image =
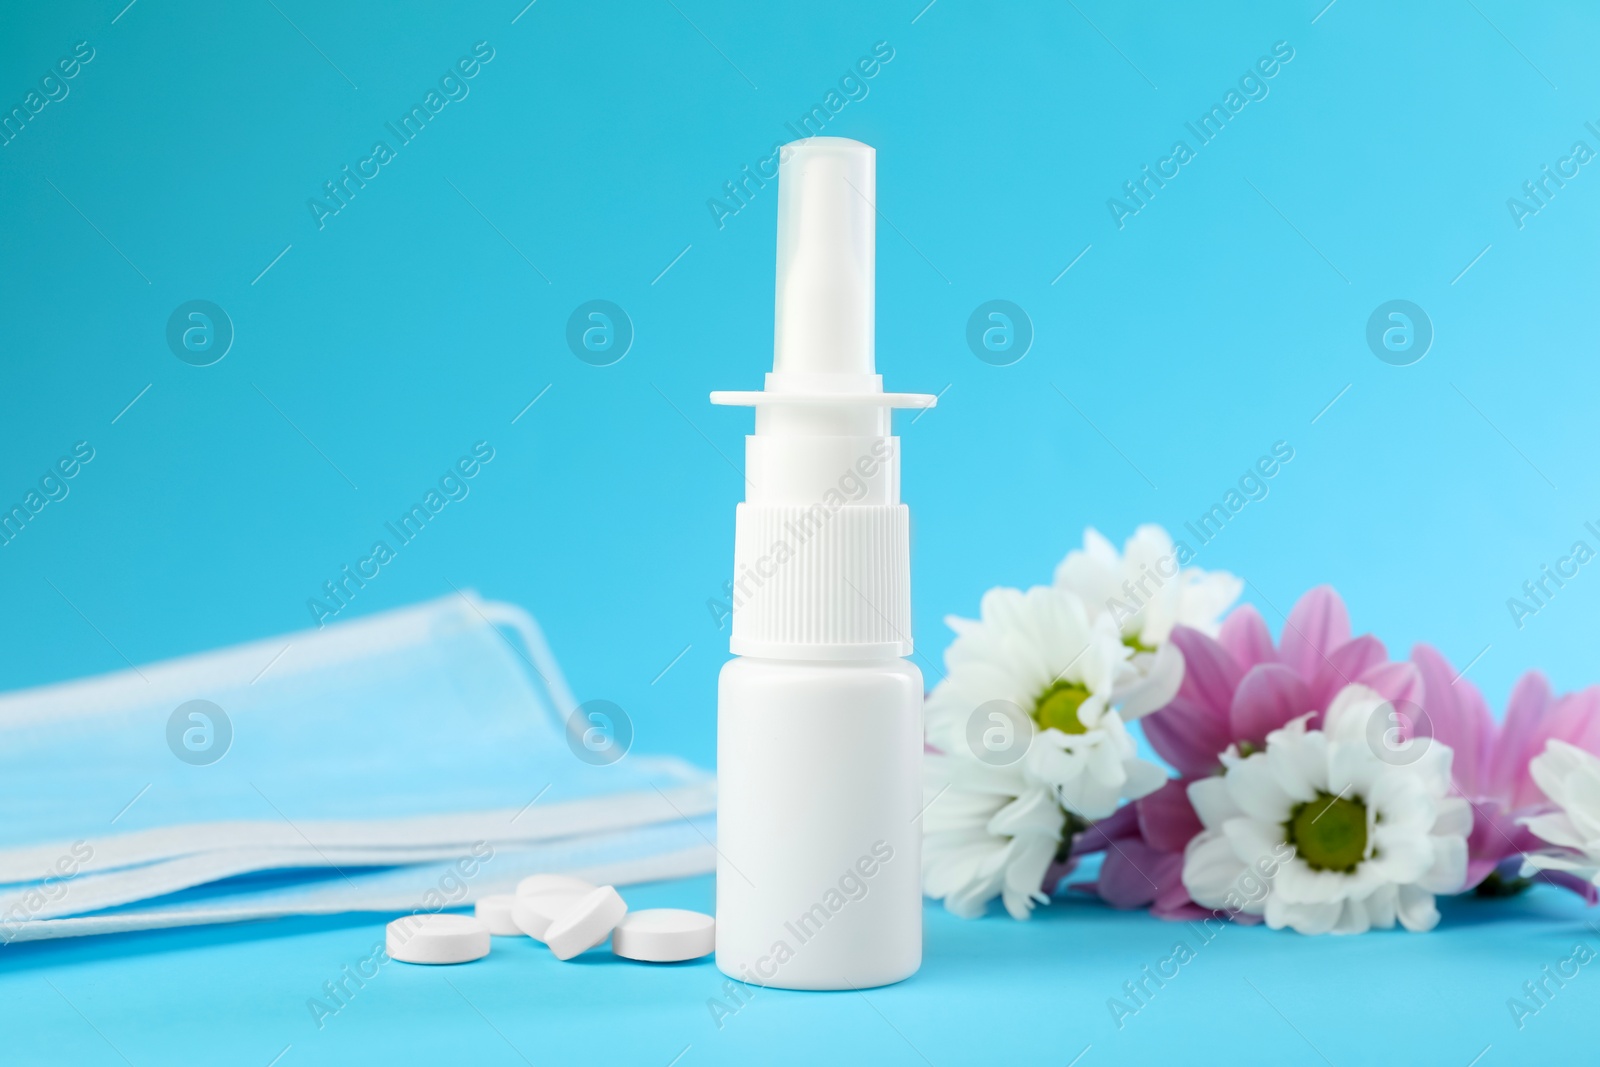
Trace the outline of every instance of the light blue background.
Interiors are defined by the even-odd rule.
[[[1600,16],[1584,5],[1470,0],[1209,5],[834,3],[781,12],[707,0],[317,6],[294,0],[13,5],[0,23],[0,107],[8,111],[83,39],[96,56],[0,155],[0,501],[10,507],[79,439],[97,456],[0,556],[0,686],[33,685],[305,627],[310,599],[480,439],[497,457],[343,614],[362,614],[472,587],[538,614],[580,696],[613,699],[633,715],[639,748],[713,761],[714,679],[727,645],[707,606],[727,578],[747,412],[709,407],[709,389],[755,387],[770,358],[774,186],[718,227],[706,205],[883,40],[895,56],[825,128],[879,149],[878,364],[891,388],[943,392],[938,410],[902,422],[905,496],[914,509],[917,660],[933,682],[947,613],[971,614],[989,585],[1041,583],[1090,523],[1119,541],[1144,520],[1181,529],[1281,439],[1296,456],[1197,561],[1236,572],[1270,621],[1309,586],[1330,581],[1397,654],[1424,638],[1465,666],[1498,708],[1521,670],[1540,665],[1563,690],[1590,684],[1599,580],[1584,570],[1519,630],[1505,603],[1600,519],[1593,453],[1600,170],[1591,162],[1519,230],[1506,202],[1600,125]],[[1497,906],[1461,903],[1434,937],[1319,941],[1233,929],[1120,1034],[1103,1000],[1170,948],[1176,927],[1085,906],[1054,908],[1031,926],[930,917],[928,966],[912,983],[861,998],[766,993],[718,1034],[704,1013],[717,979],[708,964],[664,974],[596,962],[562,972],[507,952],[474,969],[392,974],[319,1034],[302,1001],[374,937],[371,921],[324,921],[4,950],[11,1047],[23,1062],[170,1062],[331,1062],[389,1052],[519,1063],[486,1019],[536,1063],[569,1055],[634,1062],[813,1061],[823,1054],[938,1064],[1021,1054],[1040,1062],[1143,1060],[1206,1047],[1240,1062],[1374,1062],[1367,1039],[1431,1062],[1523,1062],[1597,1038],[1586,976],[1518,1033],[1503,1001],[1593,932],[1569,903],[1544,890],[1507,907],[1519,920],[1479,925]],[[470,86],[320,231],[306,205],[480,40],[495,51]],[[1120,231],[1107,204],[1280,41],[1295,58]],[[193,298],[222,305],[238,333],[226,359],[202,369],[175,359],[163,337],[172,309]],[[1029,354],[1009,368],[981,363],[963,339],[971,310],[996,297],[1024,307],[1037,334]],[[1405,368],[1378,361],[1363,337],[1372,310],[1397,297],[1424,307],[1436,333],[1426,359]],[[625,307],[637,333],[626,359],[598,369],[566,348],[567,316],[591,298]],[[706,880],[636,894],[709,906]]]

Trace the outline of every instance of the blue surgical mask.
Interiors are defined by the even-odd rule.
[[[0,939],[166,924],[186,911],[246,910],[253,915],[392,906],[417,876],[422,887],[455,869],[468,900],[515,882],[517,857],[544,870],[601,869],[682,871],[683,854],[708,852],[715,799],[712,776],[678,760],[627,753],[632,728],[614,704],[577,705],[532,618],[519,609],[464,594],[348,623],[0,697],[0,871]],[[346,876],[255,879],[255,872],[319,868]],[[200,888],[230,878],[226,908]]]

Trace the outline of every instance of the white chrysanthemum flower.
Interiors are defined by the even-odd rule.
[[[1086,528],[1083,549],[1070,551],[1056,569],[1055,585],[1081,596],[1094,619],[1109,617],[1134,654],[1129,662],[1133,670],[1121,679],[1115,699],[1129,720],[1165,705],[1175,696],[1185,671],[1182,655],[1168,640],[1175,625],[1185,625],[1215,637],[1221,615],[1237,600],[1243,583],[1231,574],[1183,567],[1183,552],[1160,525],[1148,524],[1138,527],[1119,555],[1115,547],[1094,528]]]
[[[928,755],[925,759],[927,809],[924,813],[923,870],[924,889],[928,896],[943,900],[948,910],[964,918],[980,917],[993,897],[1000,896],[1008,912],[1016,919],[1028,919],[1034,904],[1047,900],[1041,888],[1045,873],[1060,847],[1065,817],[1049,788],[1028,784],[1017,767],[992,767],[970,758]]]
[[[1092,623],[1082,599],[1064,590],[1041,586],[1026,591],[998,588],[983,596],[980,620],[947,619],[958,635],[945,654],[947,674],[927,700],[925,719],[928,741],[943,753],[967,756],[994,766],[1017,762],[1027,782],[1050,787],[1067,811],[1087,821],[1111,815],[1120,800],[1141,797],[1164,784],[1165,773],[1140,758],[1119,714],[1109,706],[1119,677],[1126,673],[1130,650],[1120,642],[1107,617]],[[994,729],[1004,729],[1014,720],[998,744],[992,742]]]
[[[1412,931],[1430,930],[1439,920],[1434,894],[1459,892],[1464,882],[1472,810],[1464,799],[1450,795],[1451,749],[1440,742],[1420,743],[1400,762],[1391,751],[1368,743],[1370,719],[1389,710],[1382,696],[1362,685],[1343,688],[1326,714],[1326,731],[1307,730],[1304,717],[1268,735],[1266,750],[1242,758],[1233,747],[1223,756],[1224,774],[1190,784],[1188,794],[1205,829],[1186,849],[1182,880],[1196,903],[1264,916],[1272,928],[1290,927],[1302,933],[1354,933],[1401,924]],[[1263,892],[1241,901],[1235,887],[1257,875]]]
[[[1092,527],[1085,530],[1084,549],[1070,551],[1057,568],[1054,583],[1083,597],[1094,614],[1111,613],[1122,635],[1152,649],[1166,642],[1175,625],[1185,625],[1215,637],[1221,615],[1239,598],[1243,583],[1230,573],[1182,567],[1181,552],[1161,525],[1147,524],[1139,526],[1119,554],[1114,546]]]
[[[1165,771],[1140,758],[1119,714],[1109,702],[1130,654],[1108,619],[1093,624],[1081,599],[1063,590],[1040,586],[1030,590],[994,589],[983,598],[979,620],[948,619],[957,636],[945,655],[947,674],[928,699],[924,717],[928,742],[943,754],[926,758],[924,889],[958,915],[974,917],[997,895],[1015,918],[1027,918],[1034,902],[1044,900],[1041,881],[1069,829],[1113,813],[1120,800],[1144,796],[1165,784]]]
[[[1554,810],[1519,820],[1538,837],[1556,847],[1552,850],[1526,854],[1521,874],[1525,877],[1543,869],[1569,871],[1600,885],[1600,757],[1566,742],[1553,739],[1548,741],[1544,752],[1529,762],[1529,770],[1535,782],[1555,806]]]

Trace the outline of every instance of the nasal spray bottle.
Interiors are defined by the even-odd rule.
[[[875,151],[849,138],[815,137],[783,147],[779,171],[774,367],[760,392],[712,392],[712,403],[755,407],[755,434],[746,438],[746,501],[737,508],[731,650],[736,656],[719,675],[717,965],[729,976],[762,986],[823,991],[897,983],[914,973],[921,963],[920,835],[923,678],[910,662],[909,511],[899,498],[899,440],[890,434],[892,407],[932,408],[933,395],[884,393],[874,361]]]

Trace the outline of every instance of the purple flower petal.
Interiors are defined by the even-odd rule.
[[[1469,796],[1482,795],[1488,756],[1496,732],[1492,716],[1478,689],[1468,680],[1458,677],[1443,655],[1427,644],[1417,644],[1411,654],[1422,679],[1424,721],[1419,725],[1420,731],[1451,747],[1453,776],[1460,791]]]
[[[1330,586],[1319,586],[1306,593],[1292,609],[1285,626],[1279,648],[1279,660],[1294,669],[1303,679],[1312,680],[1317,678],[1325,665],[1324,658],[1334,649],[1350,641],[1350,624],[1346,608],[1337,593]]]
[[[1173,779],[1156,791],[1127,806],[1137,810],[1139,831],[1144,840],[1157,850],[1181,854],[1191,839],[1204,829],[1187,795],[1188,779]]]
[[[1591,688],[1559,698],[1547,719],[1547,728],[1542,731],[1545,741],[1555,737],[1591,752],[1600,753],[1595,744],[1600,737],[1600,686]],[[1540,744],[1537,751],[1542,752],[1545,745]]]
[[[1137,811],[1133,804],[1125,804],[1117,809],[1113,814],[1096,822],[1074,836],[1070,848],[1070,856],[1077,857],[1106,850],[1111,840],[1136,836],[1139,831]]]
[[[1413,708],[1421,706],[1424,695],[1422,676],[1414,664],[1402,661],[1382,664],[1363,673],[1355,681],[1376,691],[1387,700],[1403,707]]]
[[[1316,674],[1301,676],[1306,678],[1314,701],[1320,710],[1330,706],[1335,696],[1347,685],[1362,682],[1365,675],[1385,665],[1388,659],[1385,647],[1376,637],[1369,634],[1356,637],[1327,651],[1318,659]]]
[[[1530,760],[1543,753],[1549,740],[1558,739],[1600,756],[1600,688],[1592,687],[1577,693],[1564,695],[1554,701],[1524,742],[1523,760]],[[1541,805],[1549,800],[1525,771],[1516,777],[1510,801],[1516,806]]]
[[[1217,712],[1188,700],[1181,695],[1166,707],[1139,720],[1146,738],[1155,751],[1184,776],[1198,776],[1210,774],[1220,766],[1219,754],[1233,741],[1226,712]]]
[[[1281,664],[1261,664],[1251,669],[1245,676],[1235,692],[1230,711],[1230,722],[1233,739],[1252,742],[1257,748],[1264,747],[1267,735],[1306,713],[1320,710],[1306,685],[1295,671]]]
[[[1538,753],[1532,750],[1543,719],[1551,703],[1551,691],[1548,681],[1538,671],[1529,671],[1517,681],[1508,702],[1499,740],[1490,753],[1487,780],[1484,793],[1512,801],[1516,796],[1540,795],[1528,772],[1528,761]]]
[[[1469,858],[1466,870],[1466,878],[1461,890],[1467,891],[1475,888],[1496,869],[1499,861],[1493,858]]]
[[[1468,797],[1473,809],[1473,825],[1468,837],[1468,876],[1464,889],[1474,888],[1498,865],[1513,857],[1520,857],[1522,853],[1539,848],[1541,844],[1528,829],[1516,823],[1516,813],[1510,812],[1498,798]]]
[[[1121,840],[1106,853],[1095,888],[1100,897],[1115,908],[1128,909],[1146,907],[1176,886],[1181,887],[1182,854],[1157,852],[1138,838]]]
[[[1589,906],[1594,906],[1600,899],[1600,892],[1594,884],[1570,872],[1554,870],[1542,870],[1534,876],[1536,881],[1543,881],[1575,893],[1583,898]]]
[[[1155,917],[1170,921],[1198,921],[1213,915],[1212,910],[1194,903],[1182,883],[1180,870],[1179,880],[1176,885],[1162,893],[1152,904],[1151,912]]]
[[[1185,674],[1178,696],[1220,714],[1226,714],[1242,672],[1230,654],[1219,643],[1196,630],[1181,626],[1173,629],[1171,639],[1183,654],[1185,662]]]
[[[1047,868],[1041,884],[1041,891],[1047,896],[1055,896],[1059,891],[1063,880],[1071,874],[1078,864],[1078,860],[1074,857],[1070,857],[1065,861],[1052,861]]]
[[[1218,641],[1243,671],[1261,663],[1278,662],[1278,656],[1269,631],[1258,610],[1246,603],[1230,613],[1221,626]]]

